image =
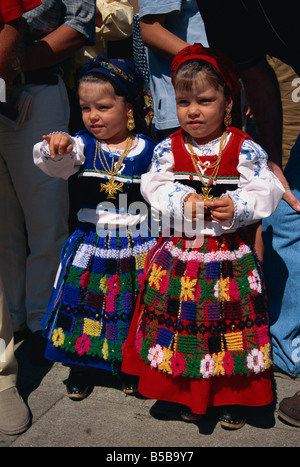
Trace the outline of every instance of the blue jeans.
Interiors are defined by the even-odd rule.
[[[283,199],[277,209],[272,215],[263,221],[262,232],[265,251],[264,256],[264,271],[270,311],[270,328],[273,350],[273,361],[276,366],[293,377],[300,377],[300,213],[295,212]],[[300,134],[295,145],[292,149],[290,157],[284,172],[293,194],[300,200]]]

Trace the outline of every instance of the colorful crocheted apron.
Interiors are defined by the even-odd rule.
[[[43,321],[44,333],[48,340],[48,344],[45,356],[51,360],[72,364],[78,364],[97,367],[108,370],[119,371],[122,357],[122,347],[126,338],[140,285],[143,281],[143,270],[146,256],[149,251],[156,243],[157,239],[137,237],[133,238],[128,231],[113,236],[98,237],[93,224],[81,224],[65,245],[58,274],[47,313]]]
[[[241,229],[236,232],[218,237],[207,237],[200,247],[188,248],[184,239],[176,237],[166,238],[161,237],[148,258],[150,263],[140,298],[140,310],[135,345],[143,360],[156,370],[175,377],[179,375],[192,378],[208,378],[221,375],[243,375],[258,374],[271,366],[268,327],[268,316],[264,284],[259,261],[248,240],[245,231]]]

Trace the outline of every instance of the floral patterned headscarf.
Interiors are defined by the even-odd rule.
[[[116,84],[129,102],[133,104],[140,98],[144,100],[145,119],[148,126],[150,124],[152,111],[152,100],[150,90],[146,88],[145,82],[143,76],[132,61],[124,59],[109,59],[100,53],[96,58],[89,59],[81,69],[79,76],[79,80],[83,76],[89,73],[100,73],[107,76],[109,78]]]

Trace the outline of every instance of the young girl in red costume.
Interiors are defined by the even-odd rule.
[[[261,268],[257,255],[248,238],[245,227],[271,214],[276,208],[284,191],[280,182],[268,168],[266,152],[246,134],[230,125],[230,114],[234,100],[241,87],[231,62],[217,51],[195,44],[179,51],[172,64],[172,79],[175,90],[178,116],[181,129],[156,146],[149,173],[142,176],[142,192],[144,197],[164,218],[170,215],[174,230],[168,238],[163,234],[149,255],[144,284],[123,354],[123,371],[140,375],[139,392],[146,397],[183,404],[189,409],[181,415],[186,420],[195,420],[211,406],[220,406],[220,422],[223,427],[235,429],[242,427],[246,420],[246,406],[265,406],[273,401],[270,376],[271,366],[267,303]],[[185,226],[184,234],[178,231],[181,220]],[[204,221],[199,214],[199,205],[204,209]]]

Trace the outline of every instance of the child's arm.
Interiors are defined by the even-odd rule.
[[[152,162],[148,172],[142,175],[141,180],[141,193],[146,200],[153,208],[164,216],[176,219],[182,219],[184,215],[184,202],[190,193],[196,193],[194,189],[177,182],[174,177],[174,160],[171,148],[171,140],[168,138],[160,143],[155,147]]]
[[[73,150],[73,145],[72,140],[70,136],[64,133],[58,133],[60,132],[56,133],[53,133],[49,135],[43,135],[43,140],[44,140],[48,143],[50,155],[51,158],[54,159],[56,155],[60,155],[69,153]]]
[[[80,166],[85,163],[84,144],[82,140],[79,136],[75,136],[74,138],[67,134],[62,132],[56,132],[51,134],[43,136],[43,141],[36,144],[33,149],[33,158],[34,162],[43,172],[52,177],[67,179],[78,171]]]
[[[235,229],[252,224],[270,215],[274,212],[284,193],[284,189],[280,181],[271,171],[268,166],[268,157],[265,151],[256,143],[250,140],[246,140],[242,146],[239,158],[239,163],[237,168],[240,174],[239,188],[234,191],[227,191],[220,200],[228,197],[232,200],[234,207],[234,216],[232,222],[223,223],[223,229]],[[217,204],[217,201],[212,202]]]

